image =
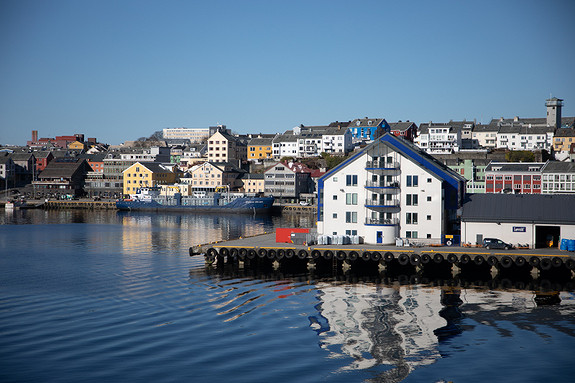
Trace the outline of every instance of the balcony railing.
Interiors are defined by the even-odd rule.
[[[395,189],[400,187],[399,182],[379,182],[367,181],[365,187],[368,188],[391,188]]]
[[[399,167],[399,162],[393,161],[394,162],[374,161],[367,161],[366,164],[366,169],[398,169]]]
[[[399,199],[395,198],[391,198],[393,199],[377,200],[367,199],[365,202],[365,206],[368,207],[380,208],[389,207],[398,207],[400,203]]]
[[[367,218],[365,224],[365,225],[382,226],[388,226],[397,225],[400,223],[399,222],[398,218],[386,219],[379,219]]]

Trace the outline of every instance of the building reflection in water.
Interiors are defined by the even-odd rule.
[[[386,285],[335,285],[326,283],[317,285],[319,302],[316,306],[317,315],[309,317],[311,328],[318,333],[320,347],[328,351],[331,358],[352,358],[353,362],[345,366],[342,370],[369,369],[378,366],[389,366],[374,380],[389,382],[398,382],[404,379],[417,367],[431,364],[442,357],[441,342],[455,338],[464,331],[472,331],[477,324],[489,325],[501,332],[501,323],[511,321],[520,326],[526,312],[533,314],[533,321],[542,323],[573,336],[570,325],[561,324],[561,314],[552,310],[534,313],[540,304],[539,295],[529,291],[497,291],[438,287]],[[553,298],[550,302],[556,304],[561,301],[558,292],[550,293]],[[573,313],[575,308],[571,299],[567,310]],[[558,317],[554,318],[544,317],[542,313]]]

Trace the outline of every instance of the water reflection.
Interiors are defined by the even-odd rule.
[[[524,329],[538,336],[545,336],[540,327],[550,327],[575,339],[575,300],[572,292],[547,292],[523,290],[495,290],[488,288],[469,288],[458,286],[434,286],[418,284],[382,283],[353,283],[338,281],[334,278],[314,280],[312,275],[305,274],[291,276],[279,273],[254,274],[252,279],[238,272],[224,275],[211,271],[192,269],[190,281],[195,281],[202,272],[216,279],[223,278],[219,292],[212,302],[225,322],[245,318],[265,310],[281,297],[293,297],[299,294],[315,294],[315,303],[310,303],[301,311],[312,311],[307,317],[309,329],[317,334],[319,347],[326,352],[326,358],[344,361],[339,371],[375,371],[373,382],[400,382],[418,370],[437,363],[443,359],[453,357],[454,349],[461,353],[466,346],[458,344],[469,341],[463,335],[474,337],[477,328],[486,326],[496,330],[501,337],[517,337],[508,327]],[[236,283],[251,285],[249,289],[229,288]]]

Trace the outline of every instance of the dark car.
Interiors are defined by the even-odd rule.
[[[509,250],[507,249],[511,249],[514,247],[512,245],[504,242],[499,239],[495,238],[485,238],[483,242],[483,247],[487,248],[488,249],[504,249]]]

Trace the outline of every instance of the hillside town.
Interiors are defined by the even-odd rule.
[[[40,200],[67,199],[113,200],[133,196],[143,188],[157,188],[166,196],[176,193],[186,196],[222,190],[256,196],[273,196],[276,204],[294,204],[311,205],[317,208],[317,229],[320,234],[361,236],[366,243],[392,244],[398,238],[430,244],[445,243],[450,239],[459,243],[481,243],[484,237],[501,236],[504,229],[508,241],[528,243],[530,247],[557,246],[559,238],[575,236],[575,117],[562,117],[563,99],[551,98],[546,100],[542,118],[498,118],[484,125],[475,121],[423,122],[399,121],[390,123],[383,117],[337,121],[318,126],[301,125],[273,134],[236,134],[224,125],[201,128],[166,128],[150,137],[111,146],[80,134],[42,138],[35,129],[25,146],[0,146],[0,185],[4,199],[17,198]]]

